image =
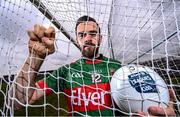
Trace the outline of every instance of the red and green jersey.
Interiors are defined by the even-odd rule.
[[[56,70],[46,78],[42,81],[38,82],[39,86],[42,88],[47,87],[45,88],[51,88],[56,92],[62,92],[62,91],[66,93],[67,102],[68,106],[70,112],[72,112],[72,115],[78,115],[101,116],[99,115],[105,116],[109,116],[113,115],[112,101],[110,93],[110,83],[111,77],[116,70],[121,67],[121,66],[120,62],[107,58],[102,55],[97,59],[95,60],[80,59],[75,62],[72,63],[59,68],[60,69]],[[48,94],[52,92],[52,91],[48,89],[46,92]]]

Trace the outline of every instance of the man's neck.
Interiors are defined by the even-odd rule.
[[[82,58],[89,60],[95,60],[100,57],[100,54],[96,54],[96,56],[92,57],[93,58],[83,56]]]

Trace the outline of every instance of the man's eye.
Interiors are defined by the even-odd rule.
[[[85,33],[78,33],[78,37],[83,38],[84,34]]]
[[[90,36],[95,37],[97,33],[89,33],[89,35],[92,35]]]
[[[90,35],[92,37],[96,37],[98,33],[96,32],[98,31],[90,31],[88,32],[79,32],[78,35],[79,38],[83,38],[87,36],[88,35]]]

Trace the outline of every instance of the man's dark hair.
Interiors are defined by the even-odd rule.
[[[95,22],[99,28],[99,33],[101,33],[100,27],[99,26],[95,19],[89,16],[85,15],[81,17],[77,20],[75,28],[75,31],[77,31],[77,26],[81,23],[89,21]]]

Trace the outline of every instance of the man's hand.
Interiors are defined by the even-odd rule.
[[[175,99],[175,94],[173,90],[174,89],[169,89],[170,99],[170,101],[167,108],[163,108],[155,106],[152,106],[148,108],[148,112],[150,116],[175,116],[174,108],[173,103],[173,102]],[[147,113],[142,112],[138,112],[139,115],[147,116]]]
[[[55,38],[55,29],[53,27],[49,27],[47,30],[44,26],[36,25],[38,24],[34,25],[34,30],[29,30],[27,31],[30,38],[28,46],[29,46],[29,50],[30,54],[34,54],[40,57],[40,58],[44,58],[47,55],[51,54],[55,52],[54,42]]]

